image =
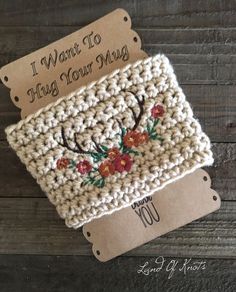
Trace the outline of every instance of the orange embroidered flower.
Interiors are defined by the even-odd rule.
[[[58,159],[56,165],[57,165],[57,169],[59,169],[59,170],[67,168],[67,167],[69,163],[69,159],[65,158],[60,158],[62,159]]]
[[[120,153],[119,149],[116,147],[114,147],[110,149],[107,151],[108,158],[113,161]]]
[[[81,161],[76,165],[76,167],[79,173],[84,174],[85,174],[91,171],[92,167],[92,166],[89,161],[85,160]]]
[[[149,136],[147,132],[142,132],[144,133],[139,133],[137,137],[137,141],[138,145],[143,144],[147,142],[149,138]]]
[[[131,131],[127,132],[123,138],[123,142],[126,147],[130,148],[134,146],[138,146],[138,132],[136,131]]]
[[[130,171],[132,164],[133,163],[130,156],[127,154],[123,154],[121,155],[116,157],[116,159],[114,161],[115,170],[116,170],[121,173],[124,171]]]
[[[151,110],[151,114],[154,119],[156,119],[163,116],[164,112],[164,107],[161,105],[155,105]]]
[[[115,172],[115,168],[111,161],[108,160],[104,161],[104,162],[100,164],[99,169],[99,173],[102,175],[100,176],[107,177],[110,175],[113,175]]]

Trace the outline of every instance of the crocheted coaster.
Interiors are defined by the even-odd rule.
[[[29,116],[15,125],[9,126],[6,130],[8,141],[26,167],[47,194],[49,199],[55,206],[60,216],[64,218],[67,226],[77,228],[93,219],[130,205],[134,202],[162,188],[167,184],[203,166],[213,163],[212,154],[208,137],[203,133],[199,124],[193,117],[192,110],[176,80],[173,70],[167,58],[162,55],[157,55],[120,69],[105,77],[82,88]]]

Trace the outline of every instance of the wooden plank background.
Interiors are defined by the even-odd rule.
[[[107,263],[100,263],[92,257],[90,244],[84,239],[80,231],[69,230],[59,218],[43,193],[7,144],[4,132],[6,126],[19,120],[19,112],[10,101],[8,89],[0,84],[0,243],[0,292],[31,291],[57,291],[165,291],[236,291],[236,0],[188,0],[176,1],[152,0],[148,1],[128,0],[111,1],[73,0],[31,1],[27,0],[9,1],[0,0],[0,67],[70,33],[91,22],[118,7],[126,9],[132,17],[133,27],[141,36],[144,49],[150,54],[161,52],[167,54],[174,66],[178,79],[194,109],[195,114],[212,141],[215,160],[214,166],[207,169],[212,179],[212,186],[220,195],[223,200],[221,210],[176,230]],[[153,262],[158,255],[165,256],[167,262],[172,260],[183,261],[186,257],[206,260],[206,270],[185,273],[177,273],[168,281],[168,273],[164,271],[147,276],[137,273],[138,267],[146,262]]]

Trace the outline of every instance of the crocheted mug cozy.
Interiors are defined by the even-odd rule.
[[[162,188],[166,185],[203,166],[212,164],[213,160],[209,138],[202,132],[200,124],[194,119],[191,108],[178,84],[169,60],[164,55],[157,55],[127,66],[112,73],[45,107],[14,125],[9,126],[6,131],[8,141],[28,170],[47,194],[49,199],[55,206],[60,216],[64,218],[67,226],[77,228],[94,219],[113,212],[127,206]]]

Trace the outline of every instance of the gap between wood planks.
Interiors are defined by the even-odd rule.
[[[236,12],[236,6],[234,1],[201,1],[198,6],[194,0],[190,0],[186,2],[181,2],[181,6],[177,1],[160,1],[162,0],[152,1],[124,0],[113,2],[84,0],[78,1],[72,0],[67,2],[49,1],[41,1],[39,5],[31,1],[24,1],[24,4],[17,5],[14,1],[0,1],[0,10],[4,12],[1,17],[0,22],[1,26],[20,25],[45,25],[85,25],[89,22],[93,21],[115,9],[122,7],[129,12],[135,25],[167,27],[194,27],[198,26],[203,27],[208,25],[213,27],[218,26],[236,26],[235,16]]]
[[[90,292],[101,291],[107,291],[118,292],[122,291],[139,292],[147,291],[152,292],[163,291],[188,292],[211,291],[232,292],[236,290],[235,276],[236,272],[236,261],[228,259],[203,259],[199,257],[198,259],[187,260],[186,270],[179,271],[180,267],[185,263],[185,259],[176,257],[165,258],[166,261],[162,269],[158,272],[152,271],[148,276],[138,272],[145,263],[148,263],[147,268],[157,268],[155,261],[159,254],[152,257],[140,257],[122,256],[105,263],[101,263],[91,256],[46,256],[24,255],[1,255],[0,259],[2,271],[1,284],[1,292],[19,292],[19,286],[21,291],[28,292],[36,291],[39,292],[53,292],[51,291],[63,292],[67,291],[71,292],[86,291]],[[205,261],[205,269],[191,269],[195,261],[200,262]],[[175,263],[179,263],[175,267],[175,272],[171,275],[171,268]],[[169,270],[167,266],[169,263]]]

